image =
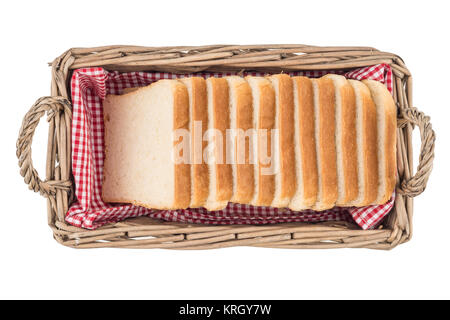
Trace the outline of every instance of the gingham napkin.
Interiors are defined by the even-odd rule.
[[[263,224],[289,222],[313,222],[337,220],[353,221],[363,229],[371,229],[378,225],[385,215],[389,212],[393,205],[395,193],[387,204],[360,208],[341,208],[337,207],[323,212],[307,211],[296,212],[288,209],[280,209],[268,207],[256,207],[231,203],[224,210],[209,212],[202,208],[182,210],[153,210],[131,205],[120,205],[104,203],[101,198],[101,194],[104,154],[104,130],[102,108],[102,101],[107,94],[121,94],[124,88],[144,86],[160,79],[174,79],[191,75],[177,75],[169,73],[155,73],[133,72],[129,73],[109,72],[101,68],[82,68],[74,71],[71,82],[71,90],[73,109],[72,132],[72,170],[75,181],[75,192],[77,200],[70,207],[66,216],[66,221],[72,225],[89,229],[94,229],[108,223],[121,221],[126,218],[146,215],[151,217],[168,221],[207,224]],[[385,84],[392,94],[392,71],[389,65],[381,64],[373,66],[354,70],[349,72],[337,71],[332,72],[343,74],[348,78],[360,80],[365,79],[377,80]],[[290,72],[290,76],[303,75],[310,77],[320,77],[331,72],[325,71]],[[205,77],[220,77],[233,75],[237,73],[203,73],[198,75]],[[245,75],[261,76],[261,73],[243,73]]]

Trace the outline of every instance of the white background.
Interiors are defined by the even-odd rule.
[[[0,181],[1,192],[0,235],[0,298],[258,298],[450,298],[449,252],[450,236],[449,188],[450,168],[449,148],[450,130],[448,35],[450,26],[446,1],[294,1],[141,1],[58,1],[0,1],[1,48],[0,53],[1,130]],[[436,154],[434,169],[425,192],[415,199],[414,235],[411,241],[388,252],[363,249],[351,249],[306,251],[254,248],[233,248],[209,251],[137,250],[113,249],[75,250],[57,244],[46,222],[46,200],[28,189],[19,174],[15,152],[15,145],[22,118],[37,98],[50,94],[51,69],[46,64],[69,48],[119,44],[130,44],[154,46],[220,44],[259,44],[263,43],[300,43],[318,45],[372,46],[384,51],[397,53],[404,59],[414,77],[414,105],[430,116],[437,135]],[[36,134],[33,145],[35,167],[43,176],[45,163],[47,124],[43,118]],[[419,134],[414,132],[415,162],[418,158]]]

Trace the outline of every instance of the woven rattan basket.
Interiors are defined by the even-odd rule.
[[[377,249],[389,249],[409,240],[412,234],[413,198],[424,191],[433,164],[435,136],[428,117],[413,107],[411,75],[400,56],[367,47],[324,47],[301,45],[211,45],[194,47],[161,47],[111,46],[92,48],[75,48],[67,51],[51,63],[52,71],[51,96],[38,99],[25,116],[21,127],[17,144],[20,172],[31,189],[47,198],[48,223],[53,230],[54,238],[63,245],[79,248],[116,247],[133,248],[206,249],[239,246],[249,246],[287,248],[328,248],[361,247]],[[229,225],[225,226],[209,226],[164,222],[145,217],[129,219],[122,222],[107,225],[93,231],[73,227],[65,222],[65,214],[74,198],[74,183],[71,174],[71,122],[70,81],[72,70],[84,67],[99,66],[111,71],[159,71],[177,73],[191,73],[203,71],[212,71],[216,72],[250,70],[266,72],[280,72],[284,71],[350,69],[372,65],[380,63],[390,64],[393,71],[394,98],[398,108],[397,168],[398,172],[397,195],[394,208],[378,229],[363,231],[355,225],[345,222],[295,223],[258,226]],[[34,132],[41,117],[47,112],[49,127],[46,170],[45,179],[40,178],[32,163],[31,146]],[[421,147],[417,172],[413,173],[412,131],[415,125],[420,129]]]

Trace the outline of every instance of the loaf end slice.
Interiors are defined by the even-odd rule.
[[[130,203],[154,209],[173,209],[188,208],[190,201],[190,167],[188,159],[189,155],[189,143],[184,138],[188,136],[189,124],[189,101],[186,87],[177,81],[163,80],[128,94],[119,96],[108,95],[103,102],[105,129],[105,159],[103,171],[102,199],[106,202],[121,202]],[[178,141],[173,138],[176,132],[183,134]],[[177,162],[174,157],[175,150],[179,150]]]

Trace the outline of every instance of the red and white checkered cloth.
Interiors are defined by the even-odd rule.
[[[151,217],[168,221],[207,224],[261,224],[291,222],[304,222],[335,221],[342,220],[355,222],[363,229],[375,228],[392,207],[395,196],[385,205],[356,208],[341,208],[337,207],[323,212],[317,212],[309,210],[298,212],[283,208],[259,207],[230,203],[226,209],[220,211],[208,212],[202,208],[182,210],[152,210],[141,207],[126,204],[122,205],[104,203],[101,198],[101,194],[104,154],[104,129],[102,109],[102,101],[107,94],[121,94],[124,88],[144,86],[161,79],[174,79],[191,75],[177,75],[169,73],[155,73],[133,72],[129,73],[109,72],[99,67],[74,70],[71,83],[71,90],[73,109],[72,132],[72,170],[75,182],[75,192],[77,201],[72,204],[66,215],[66,221],[75,226],[90,229],[94,229],[108,223],[121,221],[126,218],[146,215]],[[388,89],[392,93],[392,71],[389,65],[381,64],[348,72],[338,71],[332,71],[354,79],[371,79],[380,81],[386,84]],[[290,72],[290,76],[303,75],[310,77],[320,77],[331,72],[325,71]],[[202,73],[197,75],[208,77],[219,77],[232,75],[236,73]],[[245,73],[244,75],[260,76],[260,73]]]

